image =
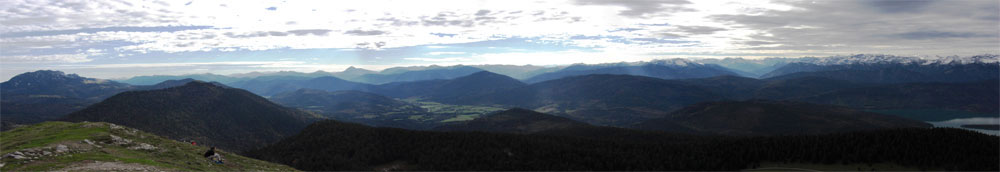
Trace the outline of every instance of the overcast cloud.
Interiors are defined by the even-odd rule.
[[[947,1],[901,0],[770,1],[766,0],[718,1],[656,0],[621,1],[607,0],[527,1],[138,1],[98,0],[75,1],[12,0],[0,4],[0,79],[6,79],[19,73],[42,69],[56,69],[91,77],[118,78],[144,74],[228,73],[283,70],[306,71],[338,71],[350,66],[378,69],[403,65],[456,64],[528,64],[543,65],[632,61],[681,57],[756,57],[777,56],[791,57],[841,55],[863,53],[927,56],[997,54],[1000,46],[1000,0],[951,0]]]

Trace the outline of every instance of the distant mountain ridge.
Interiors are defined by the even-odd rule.
[[[227,75],[231,77],[248,78],[253,78],[265,76],[286,76],[309,77],[314,77],[333,76],[335,73],[328,72],[320,70],[314,72],[308,73],[292,71],[287,71],[265,72],[254,72],[234,74]]]
[[[85,108],[106,98],[122,92],[136,90],[148,90],[161,89],[183,85],[196,80],[189,78],[178,80],[169,80],[153,85],[146,85],[134,86],[109,80],[98,79],[82,77],[75,74],[66,74],[60,71],[41,70],[30,72],[19,75],[6,82],[0,83],[0,112],[7,123],[28,124],[50,120],[54,120],[72,112]],[[223,84],[214,81],[213,84],[224,86]]]
[[[355,81],[359,77],[367,74],[371,74],[378,73],[378,72],[370,70],[363,69],[361,68],[357,68],[353,66],[348,67],[348,68],[341,72],[333,73],[332,75],[346,80]]]
[[[723,97],[700,87],[687,85],[681,82],[641,76],[596,74],[591,75],[575,76],[547,81],[468,98],[463,101],[454,101],[463,104],[498,104],[531,109],[597,125],[611,125],[616,126],[625,125],[644,120],[661,117],[670,111],[688,104],[719,99]]]
[[[0,113],[5,122],[25,124],[52,120],[77,110],[82,109],[105,98],[124,91],[135,89],[135,87],[114,81],[82,77],[75,74],[66,74],[60,71],[41,70],[18,75],[0,84]]]
[[[44,70],[25,73],[16,76],[7,81],[2,83],[2,92],[6,95],[23,95],[27,94],[34,95],[53,95],[71,98],[80,98],[89,99],[104,96],[109,96],[114,93],[130,89],[130,85],[107,80],[81,77],[75,74],[66,74],[60,71]]]
[[[530,65],[470,65],[470,66],[482,69],[486,71],[508,76],[520,80],[543,73],[557,70],[561,67],[550,67]]]
[[[786,64],[800,61],[800,58],[768,57],[770,58],[754,59],[736,58],[728,57],[727,58],[717,59],[713,58],[695,59],[695,62],[706,64],[713,64],[728,68],[737,71],[746,72],[741,74],[747,77],[757,78]]]
[[[674,79],[699,78],[726,75],[738,75],[738,74],[726,68],[711,64],[702,64],[688,60],[682,59],[668,59],[664,60],[656,60],[648,62],[622,63],[617,63],[590,65],[577,64],[569,66],[560,70],[542,74],[523,80],[528,83],[534,83],[566,77],[593,74],[622,74],[653,77],[664,79]]]
[[[885,55],[859,54],[850,56],[835,56],[823,58],[803,58],[798,62],[790,63],[761,76],[763,78],[789,78],[815,76],[858,82],[876,83],[938,82],[966,82],[995,79],[1000,78],[996,73],[1000,73],[1000,57],[991,54],[965,57],[953,56],[930,59],[923,59],[915,57]]]
[[[284,92],[292,91],[305,88],[329,91],[350,90],[366,90],[371,87],[371,85],[362,83],[353,82],[330,76],[318,77],[314,78],[302,77],[272,76],[267,77],[260,77],[250,80],[231,83],[233,87],[241,88],[262,96],[270,96]]]
[[[792,63],[762,76],[771,79],[791,78],[812,76],[866,83],[897,83],[920,82],[967,82],[996,79],[1000,78],[996,73],[1000,73],[1000,64],[996,63],[947,64],[918,64],[914,63],[906,64],[897,63],[883,64],[821,65],[798,63]]]
[[[387,69],[382,72],[362,75],[356,78],[355,80],[366,83],[377,84],[382,84],[394,82],[402,82],[415,81],[439,79],[450,79],[468,75],[476,72],[483,71],[482,69],[468,66],[462,66],[458,66],[442,67],[434,66],[421,70],[400,71]]]
[[[448,80],[431,80],[408,82],[398,82],[379,85],[374,88],[374,92],[393,97],[405,98],[414,97],[421,97],[432,101],[444,103],[457,103],[471,99],[478,99],[484,96],[501,91],[521,87],[527,85],[519,81],[510,77],[486,71],[482,71]]]
[[[164,81],[171,80],[180,80],[189,78],[197,80],[213,82],[228,83],[239,81],[244,79],[243,78],[207,73],[203,74],[198,74],[176,75],[162,75],[140,76],[131,77],[131,78],[119,81],[133,85],[153,85]]]

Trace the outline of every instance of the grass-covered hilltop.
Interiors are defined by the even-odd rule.
[[[60,122],[46,122],[33,125],[21,127],[0,133],[0,152],[3,156],[0,160],[0,171],[294,171],[295,169],[286,166],[240,156],[223,150],[218,151],[225,159],[225,164],[214,164],[201,155],[210,147],[201,145],[197,146],[168,139],[131,128],[100,122],[82,122],[78,123]]]

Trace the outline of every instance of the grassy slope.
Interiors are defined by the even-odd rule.
[[[161,170],[178,171],[294,171],[290,167],[240,156],[224,151],[219,151],[226,160],[226,164],[212,164],[200,155],[209,148],[202,146],[196,146],[164,138],[130,128],[119,128],[113,129],[109,123],[87,122],[78,123],[58,122],[47,122],[18,128],[0,133],[0,154],[6,154],[16,151],[24,152],[29,149],[53,150],[50,148],[62,144],[70,147],[70,151],[66,153],[58,153],[51,156],[41,156],[37,159],[31,160],[21,160],[10,158],[5,158],[1,161],[5,164],[0,171],[41,171],[56,170],[71,166],[84,164],[96,161],[105,162],[116,162],[128,164],[140,164],[144,166],[151,166]],[[131,140],[132,144],[117,145],[112,143],[111,135]],[[128,149],[140,143],[146,143],[156,147],[154,150]],[[97,143],[91,145],[84,143],[84,138]]]

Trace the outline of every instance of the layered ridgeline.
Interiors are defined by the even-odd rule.
[[[237,83],[253,80],[259,80],[253,82],[270,81],[278,78],[304,80],[322,77],[334,77],[355,82],[374,84],[381,84],[385,83],[440,79],[449,79],[458,77],[481,71],[484,69],[468,66],[433,66],[396,67],[387,69],[379,72],[358,68],[352,66],[340,72],[333,72],[317,71],[309,73],[290,71],[264,72],[252,72],[227,75],[209,74],[167,75],[137,76],[124,80],[120,80],[120,82],[136,85],[150,85],[169,80],[178,80],[188,78],[205,81],[216,82],[239,87]],[[542,67],[532,66],[492,65],[479,65],[479,67],[487,68],[507,73],[524,75],[531,71],[535,71]]]
[[[898,128],[928,128],[932,125],[923,122],[869,112],[855,110],[843,107],[792,102],[767,101],[763,100],[752,100],[750,101],[733,101],[711,102],[695,104],[673,112],[667,117],[645,121],[631,127],[638,129],[710,134],[746,136],[769,135],[815,134]]]
[[[33,72],[29,72],[17,75],[9,80],[0,84],[0,113],[3,117],[4,122],[17,123],[35,123],[48,120],[52,120],[74,111],[84,108],[105,98],[121,92],[133,89],[130,85],[107,80],[81,77],[75,74],[66,74],[60,71],[40,70]]]
[[[139,129],[174,139],[193,139],[199,142],[224,148],[235,151],[241,151],[263,146],[279,139],[298,132],[316,117],[309,113],[283,107],[244,90],[224,87],[209,83],[194,81],[181,86],[157,90],[124,92],[81,110],[67,115],[63,120],[74,121],[97,121],[114,123]]]
[[[923,129],[917,128],[801,136],[788,136],[736,138],[720,137],[702,140],[666,139],[656,142],[638,142],[631,139],[596,139],[566,136],[505,134],[480,132],[444,132],[418,131],[390,128],[379,128],[327,120],[314,123],[300,133],[265,148],[247,153],[252,157],[289,165],[301,170],[322,171],[345,170],[433,170],[437,171],[460,170],[667,170],[735,170],[786,166],[791,163],[830,168],[843,171],[861,169],[870,170],[999,170],[1000,166],[995,162],[1000,160],[997,137],[959,129]]]
[[[445,119],[430,119],[432,115],[425,109],[413,104],[397,100],[376,94],[357,91],[339,91],[329,92],[321,90],[305,89],[301,89],[295,91],[282,93],[271,97],[270,100],[285,106],[297,108],[304,110],[311,111],[331,119],[361,123],[373,126],[381,126],[403,128],[425,128],[432,123]],[[422,118],[414,118],[411,116],[418,116]]]
[[[1000,72],[1000,67],[998,55],[983,55],[967,57],[948,57],[930,60],[913,57],[906,57],[886,55],[874,55],[860,54],[858,55],[803,59],[803,62],[790,63],[763,75],[762,78],[789,78],[815,76],[848,81],[872,83],[896,83],[919,82],[966,82],[997,79]]]
[[[207,73],[203,74],[199,74],[177,75],[162,75],[140,76],[133,77],[123,80],[118,81],[120,82],[135,85],[152,85],[160,83],[165,81],[172,80],[194,79],[195,80],[214,82],[225,83],[229,83],[239,81],[244,79],[244,78],[229,76]]]
[[[535,66],[530,64],[528,65],[470,65],[473,67],[479,68],[487,71],[511,77],[517,79],[525,79],[529,77],[534,76],[538,74],[543,73],[554,71],[560,69],[557,67],[553,67]]]
[[[395,82],[401,82],[440,79],[450,79],[468,75],[476,72],[483,71],[482,69],[468,66],[460,66],[462,65],[444,67],[434,65],[426,67],[402,67],[386,69],[378,73],[368,74],[362,75],[350,80],[367,83],[376,84],[381,84]]]
[[[313,78],[305,77],[273,76],[264,76],[248,80],[231,83],[232,86],[238,88],[245,89],[258,95],[265,96],[272,96],[276,94],[301,89],[312,89],[329,91],[352,90],[367,90],[372,85],[344,80],[333,76],[326,76]]]
[[[727,68],[711,64],[702,64],[683,59],[667,59],[665,60],[656,60],[648,62],[622,63],[614,63],[590,65],[579,64],[566,67],[556,71],[539,74],[524,80],[526,83],[536,83],[556,79],[573,76],[596,74],[619,74],[651,77],[665,79],[699,78],[726,75],[738,75]]]
[[[649,119],[664,117],[668,112],[692,103],[720,99],[722,96],[702,88],[686,85],[681,82],[641,76],[619,75],[586,75],[570,77],[538,83],[516,88],[502,90],[454,101],[443,101],[461,104],[479,104],[483,105],[496,104],[531,109],[597,125],[607,125],[622,126]]]
[[[40,70],[33,72],[29,72],[18,75],[6,82],[0,84],[0,107],[0,113],[3,117],[3,125],[14,124],[28,124],[58,119],[69,113],[79,110],[113,95],[130,90],[147,90],[160,89],[183,85],[194,80],[189,78],[177,80],[168,80],[152,85],[134,86],[113,81],[82,77],[75,74],[66,74],[59,71]],[[221,83],[212,83],[221,86]]]
[[[417,98],[436,102],[461,104],[461,102],[474,101],[479,101],[483,99],[489,99],[489,97],[483,97],[511,89],[525,86],[525,84],[517,80],[507,76],[485,71],[481,71],[469,75],[447,80],[432,80],[409,82],[401,82],[378,85],[371,91],[387,96],[401,98]]]
[[[716,59],[712,58],[698,59],[692,60],[699,63],[717,65],[728,68],[744,76],[749,77],[756,78],[783,66],[789,63],[799,62],[806,58],[795,58],[773,57],[758,59],[752,59],[736,58],[726,57],[728,58]]]
[[[179,142],[135,129],[102,122],[85,122],[79,123],[57,122],[45,122],[0,133],[0,153],[3,157],[0,161],[0,170],[5,171],[292,171],[296,170],[286,166],[249,158],[231,153],[224,149],[217,150],[225,160],[225,164],[216,164],[201,156],[209,147]]]
[[[358,68],[351,66],[341,72],[335,73],[334,72],[333,76],[344,79],[351,80],[367,74],[374,74],[378,72],[374,71]]]
[[[498,105],[531,109],[597,125],[626,126],[650,119],[667,117],[669,112],[700,102],[724,100],[745,100],[758,99],[795,101],[844,106],[866,110],[911,109],[946,109],[985,113],[997,112],[996,104],[1000,103],[998,86],[996,80],[991,80],[968,83],[916,83],[880,84],[862,83],[818,77],[806,77],[763,80],[731,76],[678,80],[666,80],[648,77],[625,75],[586,75],[559,79],[517,87],[511,86],[500,86],[510,82],[500,78],[483,85],[494,85],[498,87],[481,92],[462,93],[463,97],[449,98],[432,94],[435,87],[422,87],[409,84],[400,84],[402,88],[413,88],[415,94],[386,94],[404,97],[416,95],[426,100],[458,104],[477,105]],[[454,88],[445,90],[474,90]],[[443,83],[446,81],[426,82],[423,83]],[[428,90],[426,93],[414,90]]]

